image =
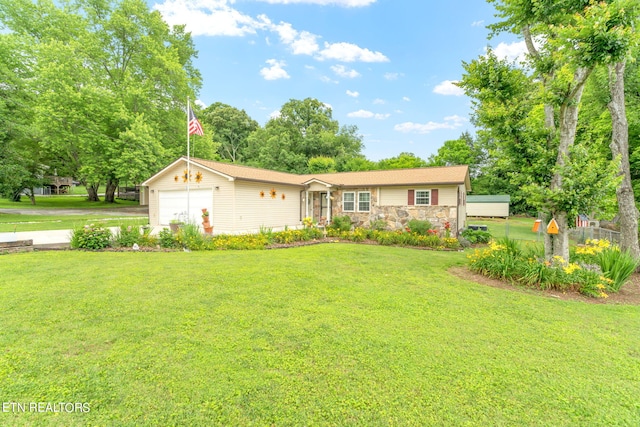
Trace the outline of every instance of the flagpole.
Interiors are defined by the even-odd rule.
[[[189,122],[189,118],[190,104],[189,97],[187,97],[187,223],[189,223],[191,218],[190,217],[190,141]]]

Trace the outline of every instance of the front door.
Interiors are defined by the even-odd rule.
[[[327,192],[311,192],[310,195],[308,203],[309,203],[309,209],[310,215],[314,221],[318,224],[322,224],[326,221],[328,210]]]

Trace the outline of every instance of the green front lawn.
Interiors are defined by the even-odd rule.
[[[124,217],[118,216],[97,214],[89,215],[40,215],[8,214],[0,213],[0,232],[12,232],[74,229],[74,228],[94,223],[100,223],[107,227],[123,225],[144,225],[148,223],[148,216],[130,216]]]
[[[486,225],[494,238],[498,239],[506,237],[517,240],[535,241],[538,240],[538,233],[532,231],[533,226],[536,218],[515,216],[507,219],[501,218],[486,218],[468,217],[468,225]],[[541,235],[538,241],[543,242],[543,238]]]
[[[639,307],[577,303],[483,286],[453,277],[446,269],[466,262],[465,254],[352,244],[326,244],[285,250],[148,253],[40,252],[0,256],[0,395],[2,402],[89,402],[90,413],[0,413],[0,425],[412,425],[640,425],[640,312]]]
[[[77,209],[117,209],[123,207],[139,206],[139,202],[135,201],[123,200],[117,199],[115,203],[105,203],[102,197],[100,202],[90,202],[84,196],[62,195],[54,195],[52,196],[36,196],[36,203],[34,206],[28,197],[22,197],[20,202],[14,202],[5,198],[0,198],[0,208],[5,209],[49,209],[54,208]]]

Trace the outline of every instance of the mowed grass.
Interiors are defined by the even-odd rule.
[[[450,275],[447,268],[465,263],[465,254],[352,244],[327,244],[282,250],[251,251],[144,253],[38,252],[0,257],[0,398],[2,402],[89,402],[90,413],[0,413],[0,425],[190,425],[538,425],[543,426],[640,425],[640,311],[638,307],[571,302],[479,285]]]
[[[534,241],[538,240],[543,243],[543,236],[538,237],[538,233],[532,231],[533,226],[536,218],[515,216],[507,219],[503,218],[487,218],[469,217],[467,221],[469,225],[486,225],[493,237],[498,239],[506,237],[517,240]]]
[[[0,208],[5,209],[53,209],[57,208],[64,209],[116,209],[124,207],[139,206],[139,202],[135,201],[117,199],[115,203],[105,203],[101,197],[101,201],[96,202],[88,201],[86,197],[70,195],[54,195],[52,196],[35,196],[36,204],[32,204],[29,198],[23,196],[20,202],[15,202],[5,198],[0,198]]]
[[[124,225],[144,225],[148,223],[148,216],[130,216],[124,217],[109,215],[98,214],[84,215],[37,215],[15,214],[8,214],[0,213],[0,232],[11,232],[73,229],[92,223],[99,224],[109,227]]]

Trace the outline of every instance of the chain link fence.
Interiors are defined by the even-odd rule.
[[[584,243],[588,239],[592,240],[595,239],[605,239],[613,243],[620,243],[620,232],[598,227],[581,227],[579,228],[571,229],[570,234],[570,238],[580,243]]]

